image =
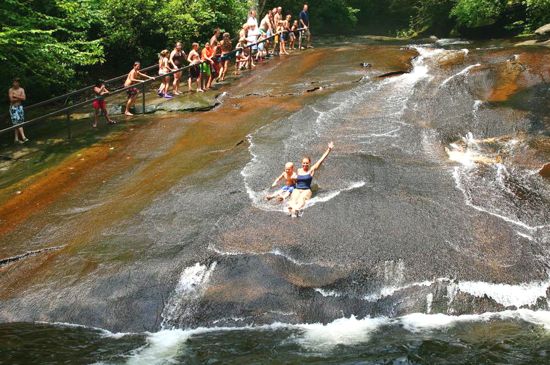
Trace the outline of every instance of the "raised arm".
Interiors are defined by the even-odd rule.
[[[330,142],[327,149],[320,159],[311,167],[310,172],[311,170],[310,174],[312,175],[315,173],[316,169],[318,169],[326,158],[330,153],[334,146],[333,142]]]

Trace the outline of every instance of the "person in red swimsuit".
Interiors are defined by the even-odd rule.
[[[93,127],[96,128],[97,126],[99,114],[101,111],[108,124],[113,124],[117,123],[110,118],[107,111],[104,96],[105,95],[109,94],[109,90],[106,87],[103,80],[97,80],[93,89],[95,97],[92,104],[95,111]]]

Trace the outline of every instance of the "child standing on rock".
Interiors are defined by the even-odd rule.
[[[96,98],[94,100],[92,105],[95,111],[94,115],[94,119],[93,128],[97,127],[99,116],[100,111],[105,118],[108,124],[115,124],[116,122],[111,119],[108,114],[106,107],[106,103],[104,97],[105,95],[109,94],[109,90],[107,90],[103,80],[99,79],[95,84],[93,91]]]

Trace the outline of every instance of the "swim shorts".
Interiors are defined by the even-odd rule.
[[[105,109],[106,107],[106,103],[104,99],[95,99],[92,104],[94,109]]]
[[[211,75],[211,68],[209,63],[205,62],[200,65],[200,69],[201,73],[208,77]]]
[[[194,79],[198,79],[196,78],[200,77],[200,66],[195,64],[190,67],[188,72],[189,74],[189,78]]]
[[[127,88],[126,92],[128,96],[128,98],[130,98],[138,94],[139,92],[138,88],[132,87],[128,89]]]
[[[12,105],[11,107],[10,105],[9,111],[10,117],[13,125],[16,125],[20,124],[24,122],[24,113],[23,106],[21,105],[15,105],[17,106]]]
[[[289,186],[287,185],[286,185],[282,187],[281,191],[283,192],[287,192],[291,193],[293,192],[295,188],[294,185]]]

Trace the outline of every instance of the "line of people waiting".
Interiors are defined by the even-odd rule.
[[[220,29],[216,28],[210,39],[201,50],[199,43],[193,43],[188,54],[183,49],[182,42],[177,42],[173,50],[162,50],[159,55],[158,68],[158,76],[164,76],[156,93],[161,97],[169,99],[182,94],[180,87],[184,71],[178,71],[187,65],[187,84],[189,93],[193,91],[193,83],[196,82],[196,92],[203,92],[210,89],[214,82],[224,82],[230,66],[230,59],[235,58],[235,75],[239,75],[241,70],[254,68],[256,63],[274,55],[288,55],[290,50],[310,48],[311,36],[309,29],[309,20],[308,5],[306,4],[300,13],[299,19],[292,22],[292,18],[290,14],[283,16],[282,7],[274,8],[268,11],[259,24],[256,18],[257,14],[254,9],[249,12],[247,21],[242,27],[238,35],[238,40],[234,47],[230,34],[226,32],[222,34]],[[124,84],[127,89],[128,98],[124,114],[131,117],[131,109],[135,103],[139,90],[132,86],[151,77],[139,71],[140,63],[136,61]],[[305,38],[306,45],[302,48],[302,39]],[[172,72],[174,76],[172,81],[170,76]],[[105,109],[102,114],[107,114]]]
[[[180,85],[183,75],[182,68],[189,64],[187,77],[188,91],[192,91],[193,80],[196,82],[196,92],[202,92],[211,88],[214,82],[223,82],[230,67],[230,59],[235,58],[235,76],[243,69],[253,69],[256,63],[274,55],[288,55],[289,51],[311,47],[311,38],[308,5],[305,4],[297,20],[292,21],[291,14],[283,16],[282,7],[270,9],[259,23],[255,9],[249,12],[247,21],[240,30],[235,47],[229,33],[222,33],[219,28],[215,29],[214,34],[201,50],[198,43],[193,43],[189,54],[184,53],[182,42],[177,42],[172,51],[164,50],[159,53],[158,76],[164,76],[157,91],[160,98],[171,98],[181,94]],[[28,141],[21,126],[25,121],[23,103],[26,99],[25,90],[21,87],[19,78],[15,78],[8,93],[10,104],[9,114],[12,124],[19,127],[15,129],[15,142],[21,144]],[[134,85],[154,78],[140,71],[141,65],[137,60],[128,74],[124,83],[127,95],[127,100],[124,114],[128,116],[133,115],[130,110],[134,105],[139,91]],[[94,97],[93,106],[95,112],[92,126],[96,128],[101,113],[109,124],[117,123],[110,118],[106,106],[105,97],[110,93],[103,80],[98,80],[93,88]],[[172,81],[170,76],[172,72],[174,76]],[[304,38],[306,43],[303,48]],[[172,93],[169,92],[172,85]]]

